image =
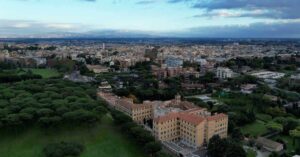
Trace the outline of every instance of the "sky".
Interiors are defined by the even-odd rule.
[[[218,37],[267,38],[300,38],[300,0],[0,0],[0,37],[21,36],[27,36],[40,34],[63,33],[96,33],[101,34],[106,32],[134,34],[138,33],[156,36],[181,37]]]

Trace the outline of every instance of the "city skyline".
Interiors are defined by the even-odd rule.
[[[276,0],[268,1],[252,0],[248,1],[244,0],[221,0],[217,1],[207,0],[0,0],[0,5],[4,6],[0,11],[0,37],[30,37],[56,34],[60,34],[59,37],[70,36],[92,36],[99,37],[103,36],[107,37],[111,36],[130,37],[213,37],[270,38],[274,37],[291,38],[300,38],[300,2],[296,0]]]

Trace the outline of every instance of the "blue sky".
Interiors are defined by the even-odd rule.
[[[80,33],[92,31],[101,31],[112,30],[122,32],[136,32],[161,36],[201,37],[291,37],[296,38],[300,37],[300,0],[0,0],[0,35],[26,35],[59,32],[67,32]]]

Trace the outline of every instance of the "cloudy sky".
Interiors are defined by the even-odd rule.
[[[300,0],[0,0],[0,36],[26,35],[56,33],[80,33],[100,31],[135,32],[159,36],[182,37],[238,37],[253,38],[260,37],[267,38],[271,37],[300,38]]]

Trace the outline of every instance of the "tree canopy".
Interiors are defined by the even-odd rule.
[[[103,104],[95,99],[96,88],[91,85],[75,83],[69,81],[57,80],[26,80],[28,81],[19,82],[12,84],[0,84],[0,121],[2,125],[0,127],[5,128],[9,127],[16,128],[36,124],[38,124],[43,127],[49,127],[61,124],[90,124],[100,120],[101,116],[107,112]]]

